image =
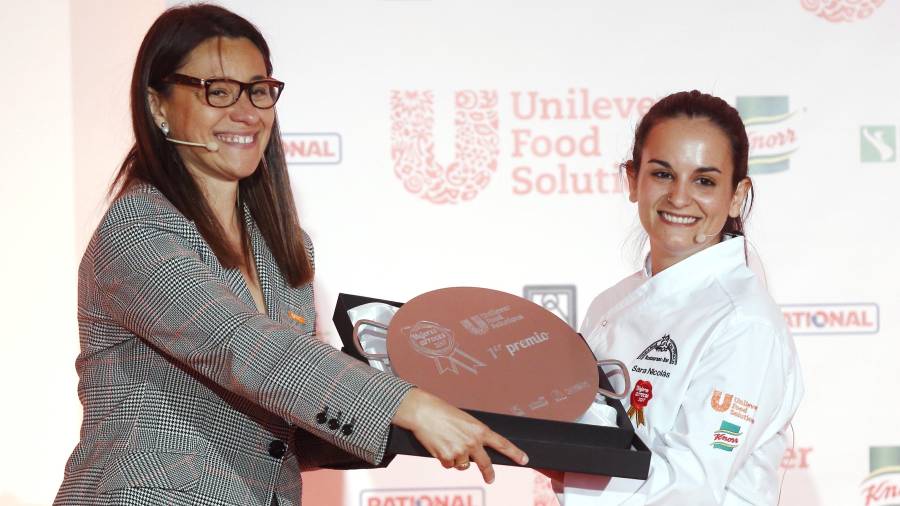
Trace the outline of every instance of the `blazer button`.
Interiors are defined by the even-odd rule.
[[[353,432],[353,429],[351,424],[346,424],[341,428],[341,432],[346,436],[350,436]]]
[[[317,423],[322,424],[326,423],[327,419],[327,414],[328,410],[327,406],[324,410],[316,415],[315,419]]]
[[[268,450],[270,455],[275,458],[281,458],[285,454],[287,447],[285,443],[280,440],[273,440],[269,445]]]
[[[328,423],[328,427],[332,430],[337,430],[340,426],[339,421],[335,418],[331,418]]]

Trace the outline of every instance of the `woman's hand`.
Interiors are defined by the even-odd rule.
[[[452,406],[439,398],[415,387],[405,396],[393,418],[392,422],[399,427],[410,430],[431,455],[438,459],[445,468],[455,467],[462,470],[468,468],[470,460],[477,464],[486,483],[492,483],[495,475],[491,461],[484,448],[489,446],[521,465],[528,463],[528,457],[523,451],[470,415]]]

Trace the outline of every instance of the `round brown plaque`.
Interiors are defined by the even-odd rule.
[[[396,374],[462,408],[561,421],[574,421],[586,411],[595,397],[599,378],[596,360],[585,342],[563,321],[542,307],[520,297],[491,289],[468,287],[452,287],[420,294],[402,306],[390,322],[387,340],[387,349],[391,365]]]

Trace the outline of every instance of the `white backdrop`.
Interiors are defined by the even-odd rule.
[[[400,300],[446,285],[477,285],[523,294],[526,287],[549,286],[561,301],[574,301],[575,311],[565,316],[577,324],[594,295],[636,268],[634,208],[621,192],[616,166],[627,157],[636,121],[651,103],[670,92],[695,88],[723,97],[740,108],[755,148],[751,154],[757,196],[748,232],[766,271],[769,288],[794,330],[808,391],[795,422],[795,448],[785,458],[782,504],[887,505],[890,486],[900,490],[900,412],[893,391],[900,383],[896,315],[900,309],[895,262],[899,252],[891,198],[900,185],[896,124],[900,124],[900,6],[896,2],[844,0],[727,3],[713,1],[614,3],[584,2],[394,0],[341,2],[260,2],[247,0],[222,2],[260,26],[273,49],[275,76],[288,84],[277,111],[289,147],[293,188],[304,224],[317,245],[317,294],[323,336],[338,341],[329,321],[338,291]],[[404,497],[416,497],[422,506],[447,497],[450,504],[554,504],[542,480],[529,471],[502,468],[496,484],[484,487],[475,471],[451,473],[424,459],[400,458],[387,470],[338,474],[344,504],[361,506],[411,505]],[[58,420],[61,434],[43,457],[30,455],[48,470],[44,481],[28,480],[14,457],[4,454],[0,504],[48,504],[76,435],[78,420],[69,410]],[[67,324],[54,334],[54,362],[72,370],[74,343],[74,265],[96,214],[83,212],[68,226],[67,256],[58,277],[65,295],[54,312]],[[17,371],[14,359],[46,347],[26,343],[4,329],[2,354],[6,371]],[[32,453],[22,439],[44,441],[47,429],[3,421],[16,440],[9,443],[22,455]],[[75,402],[75,383],[69,371],[42,392],[66,406]],[[109,154],[109,165],[92,169],[102,183],[122,157],[127,139],[113,146],[87,143]],[[42,265],[45,261],[5,251],[4,264]],[[96,206],[101,194],[75,190],[76,208],[82,200]],[[59,103],[58,110],[79,120],[78,104]],[[326,471],[305,476],[312,491]],[[76,188],[81,175],[77,158],[57,165],[73,164]],[[159,13],[158,2],[139,2],[146,11]],[[0,389],[13,396],[11,372]],[[65,9],[54,13],[64,27]],[[147,27],[155,14],[138,19]],[[71,179],[72,167],[57,177]],[[422,156],[409,155],[411,144]]]

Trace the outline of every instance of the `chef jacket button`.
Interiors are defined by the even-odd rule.
[[[279,440],[274,440],[268,445],[268,450],[270,455],[275,458],[281,458],[285,454],[287,447],[283,441]]]
[[[603,327],[606,327],[608,323],[608,321],[607,320],[603,320],[601,323],[602,328]]]

